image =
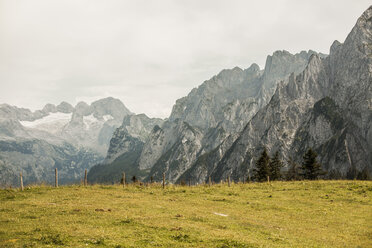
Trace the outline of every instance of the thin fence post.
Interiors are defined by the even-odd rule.
[[[87,186],[87,169],[85,169],[84,182],[84,186]]]
[[[251,179],[250,174],[250,170],[248,168],[248,183],[250,183]]]
[[[23,183],[23,179],[22,172],[20,174],[20,181],[21,191],[25,190],[24,189]]]
[[[58,170],[59,169],[55,168],[55,187],[58,187]]]
[[[230,187],[230,174],[228,177],[228,187]]]
[[[126,185],[126,176],[124,171],[122,174],[122,179],[123,187],[127,186]]]
[[[245,176],[243,176],[243,184],[245,184]]]
[[[211,186],[212,185],[211,178],[209,175],[209,186]]]
[[[165,173],[163,173],[163,181],[162,186],[164,190],[165,187]]]
[[[191,179],[189,177],[188,184],[190,188],[191,186]]]
[[[270,178],[271,177],[267,176],[267,182],[270,183]]]

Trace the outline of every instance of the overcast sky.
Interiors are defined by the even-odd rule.
[[[168,0],[133,0],[129,1],[117,0],[70,0],[0,0],[0,103],[6,103],[35,110],[41,108],[47,103],[57,104],[62,101],[67,101],[74,105],[80,101],[92,102],[103,97],[112,96],[120,99],[134,113],[145,113],[152,117],[168,117],[176,99],[186,95],[189,91],[225,68],[232,68],[236,66],[247,68],[254,62],[263,67],[267,56],[277,50],[287,50],[293,53],[310,49],[329,54],[329,47],[335,39],[343,42],[358,18],[369,5],[371,0],[313,0],[309,1],[289,0],[255,1],[241,0]]]

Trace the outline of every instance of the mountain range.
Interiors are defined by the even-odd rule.
[[[112,98],[106,98],[94,102],[90,105],[84,102],[80,102],[74,107],[67,102],[63,102],[57,106],[48,103],[42,110],[33,111],[4,104],[0,104],[0,184],[5,185],[17,184],[19,172],[23,173],[25,183],[53,182],[54,178],[53,169],[58,168],[61,183],[70,183],[80,181],[85,169],[89,168],[103,160],[108,149],[110,140],[115,129],[121,125],[123,118],[131,113],[120,100]]]
[[[370,6],[361,16],[343,44],[337,41],[332,44],[329,55],[308,51],[293,55],[286,51],[278,51],[267,57],[265,66],[262,70],[255,64],[244,70],[237,67],[222,71],[176,102],[169,118],[160,125],[156,125],[148,135],[146,141],[136,145],[134,150],[122,149],[119,156],[114,155],[119,151],[111,147],[119,147],[120,142],[126,142],[131,135],[127,128],[118,129],[113,138],[107,157],[116,158],[115,160],[110,159],[92,169],[89,174],[90,180],[101,182],[108,181],[98,176],[104,174],[106,178],[118,180],[121,171],[129,171],[145,180],[153,179],[160,180],[164,172],[168,181],[172,183],[191,180],[195,183],[206,182],[210,176],[215,182],[230,176],[235,180],[242,180],[251,173],[258,156],[265,146],[271,154],[279,151],[284,161],[290,158],[300,162],[305,151],[311,147],[319,154],[318,158],[325,171],[345,177],[348,171],[372,171],[372,135],[371,52],[371,26],[372,10]]]
[[[164,120],[130,112],[119,100],[111,98],[102,99],[89,105],[82,102],[73,107],[65,101],[57,106],[48,104],[41,110],[33,112],[4,104],[0,106],[0,182],[14,184],[20,171],[26,174],[29,182],[51,181],[53,174],[49,172],[55,167],[59,168],[64,182],[75,182],[81,178],[84,168],[89,169],[88,180],[92,183],[114,183],[120,180],[122,172],[126,172],[127,180],[133,176],[145,181],[160,180],[164,172],[168,182],[175,183],[189,180],[195,183],[204,183],[210,177],[217,182],[230,176],[235,182],[251,176],[256,160],[265,147],[271,155],[279,151],[282,161],[290,159],[300,162],[305,151],[310,148],[316,151],[324,172],[344,178],[351,172],[372,171],[372,42],[372,5],[363,13],[343,43],[336,41],[331,45],[329,55],[310,50],[292,54],[286,51],[277,51],[267,57],[263,70],[255,63],[246,69],[236,68],[223,70],[191,91],[188,95],[176,101],[169,118]]]

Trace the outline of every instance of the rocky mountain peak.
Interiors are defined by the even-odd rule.
[[[77,103],[75,107],[74,116],[75,114],[84,116],[85,115],[89,115],[90,113],[90,107],[86,102],[82,101],[81,101]]]
[[[95,115],[99,116],[110,115],[114,117],[115,119],[119,119],[122,120],[124,116],[132,114],[120,100],[112,97],[106,97],[108,98],[101,99],[96,101],[91,104],[92,111],[93,111]]]
[[[255,72],[259,72],[260,70],[259,64],[258,66],[256,63],[253,63],[250,67],[245,70],[247,73]]]
[[[342,45],[342,43],[341,43],[337,40],[335,40],[332,44],[330,48],[330,55],[332,55],[336,53]]]
[[[46,114],[59,112],[64,113],[71,113],[74,111],[74,107],[70,104],[64,101],[57,106],[54,105],[49,103],[45,105],[41,111]]]
[[[56,107],[58,112],[67,113],[72,113],[74,111],[74,107],[70,104],[64,101],[62,102]]]
[[[354,29],[358,29],[361,32],[370,37],[372,34],[372,4],[359,18],[354,28]],[[349,36],[354,34],[353,30]]]
[[[371,49],[372,51],[370,40],[371,42],[372,36],[372,6],[370,6],[361,16],[358,20],[354,27],[344,42],[345,46],[354,46],[356,47],[358,52],[366,54],[371,54]]]
[[[47,104],[43,107],[42,112],[47,113],[52,113],[57,112],[57,108],[56,107],[54,104]]]

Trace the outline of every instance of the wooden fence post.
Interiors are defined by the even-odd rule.
[[[267,178],[267,182],[270,183],[270,179],[268,175]]]
[[[85,169],[84,183],[84,186],[87,186],[87,169]]]
[[[230,187],[230,174],[227,179],[228,179],[228,187]]]
[[[250,183],[251,179],[250,174],[250,170],[248,168],[248,183]]]
[[[24,189],[23,183],[23,179],[22,172],[20,174],[20,181],[21,191],[25,190]]]
[[[164,190],[165,187],[165,173],[163,173],[163,181],[162,186]]]
[[[191,179],[189,177],[188,184],[190,188],[191,186]]]
[[[209,175],[209,187],[212,185],[211,178]]]
[[[58,187],[58,170],[59,169],[55,168],[55,187]]]
[[[122,174],[122,179],[123,187],[127,186],[126,185],[126,176],[124,171]]]

